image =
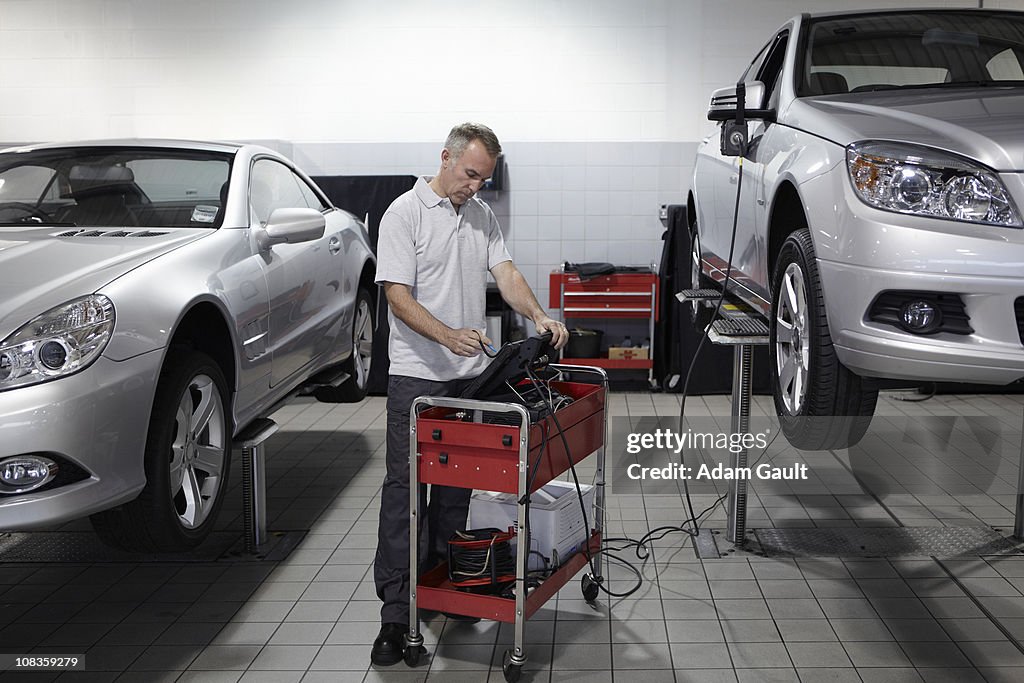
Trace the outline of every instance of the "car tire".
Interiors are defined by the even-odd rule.
[[[793,446],[806,450],[820,450],[850,447],[860,441],[870,424],[877,398],[877,387],[871,379],[859,377],[841,364],[836,355],[831,339],[813,243],[809,229],[800,229],[790,234],[780,249],[772,281],[773,297],[770,322],[769,348],[771,383],[775,405],[783,432]]]
[[[360,401],[366,396],[371,365],[375,328],[373,299],[365,288],[360,288],[357,293],[352,329],[352,354],[342,367],[351,377],[338,387],[320,387],[315,390],[314,395],[319,401],[331,403],[347,403]]]
[[[226,491],[230,468],[232,433],[228,386],[220,367],[205,353],[174,346],[168,354],[159,378],[150,419],[145,454],[146,485],[138,497],[125,505],[90,516],[93,527],[105,543],[129,550],[148,552],[184,552],[200,544],[213,528]]]

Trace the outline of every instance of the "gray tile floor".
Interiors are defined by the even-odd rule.
[[[299,547],[282,561],[66,562],[24,563],[0,560],[0,652],[85,653],[87,673],[0,674],[0,680],[165,681],[502,681],[501,657],[513,641],[510,625],[486,621],[473,625],[434,618],[424,625],[429,655],[418,669],[369,667],[369,646],[379,625],[372,575],[379,487],[383,473],[384,398],[371,398],[358,405],[325,405],[302,399],[275,415],[282,428],[269,444],[270,528],[277,531],[308,530]],[[968,548],[940,556],[909,547],[887,557],[804,556],[731,549],[718,534],[722,558],[698,557],[688,536],[676,532],[652,543],[646,562],[634,559],[645,580],[628,598],[600,597],[595,607],[585,602],[573,580],[528,622],[524,681],[991,681],[1024,681],[1024,554]],[[1024,397],[940,395],[919,404],[884,398],[862,448],[805,454],[774,441],[766,458],[776,465],[805,463],[811,476],[807,481],[751,484],[747,526],[753,529],[824,529],[974,526],[1007,534],[1012,530]],[[652,528],[679,524],[685,516],[681,492],[655,488],[608,495],[606,534],[638,538]],[[678,396],[620,392],[611,396],[611,414],[635,430],[652,418],[678,415]],[[728,423],[728,398],[690,397],[686,413]],[[726,490],[724,482],[695,482],[691,489],[697,512],[710,505]],[[626,591],[634,582],[628,569],[612,562],[606,573],[611,591]],[[224,531],[240,530],[237,482],[225,507]],[[721,505],[705,518],[704,527],[721,530],[727,525]],[[755,425],[767,414],[768,398],[755,397]],[[86,533],[88,527],[79,523],[62,529]],[[590,462],[580,472],[593,478]]]

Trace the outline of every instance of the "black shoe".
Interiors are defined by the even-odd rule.
[[[380,666],[391,666],[403,660],[405,644],[404,639],[409,629],[408,624],[400,623],[386,623],[383,624],[371,650],[371,663]]]

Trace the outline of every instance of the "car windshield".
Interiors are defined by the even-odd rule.
[[[814,21],[808,28],[798,95],[808,96],[890,89],[974,87],[1024,85],[1024,15],[1011,13],[947,11],[940,12],[888,13],[834,17]]]
[[[116,228],[160,228],[183,227],[218,228],[223,222],[223,206],[230,177],[232,154],[174,149],[110,147],[83,147],[0,153],[0,228],[38,224]]]

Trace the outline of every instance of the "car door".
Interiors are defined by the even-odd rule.
[[[759,119],[748,121],[748,151],[743,161],[743,190],[738,210],[735,265],[744,275],[742,282],[748,291],[765,302],[770,301],[767,245],[768,223],[765,170],[774,157],[774,147],[764,144],[766,135],[775,126],[769,121]],[[766,100],[763,108],[771,108],[771,104],[777,101],[790,30],[786,29],[779,32],[771,42],[763,60],[752,79],[764,83]]]
[[[348,353],[352,345],[351,327],[355,312],[355,301],[360,270],[353,247],[358,240],[356,232],[360,227],[350,215],[331,206],[305,178],[297,175],[296,179],[307,205],[320,211],[325,215],[326,224],[324,237],[326,241],[329,258],[324,262],[325,268],[322,279],[323,307],[325,333],[315,341],[314,360],[319,367],[328,364],[337,357]]]
[[[725,278],[724,271],[728,264],[739,174],[739,157],[722,155],[720,147],[720,127],[716,127],[715,131],[702,145],[697,163],[698,167],[694,177],[694,191],[699,200],[697,205],[701,245],[705,260],[715,265],[721,272],[711,274],[713,278],[720,281]],[[744,236],[750,238],[751,226],[737,223],[738,233],[732,261],[733,267],[730,277],[734,284],[745,280],[748,273],[741,264],[751,259],[744,259]],[[740,77],[740,82],[753,80],[763,64],[774,41],[770,41],[763,46]],[[743,197],[750,196],[751,187],[745,174],[741,193]]]
[[[314,359],[318,345],[329,332],[332,320],[328,296],[333,290],[327,278],[330,268],[329,234],[325,229],[325,235],[317,240],[292,244],[284,243],[276,244],[262,252],[270,300],[268,344],[272,359],[271,386],[276,386],[296,375]],[[265,225],[273,211],[280,208],[309,208],[299,184],[302,180],[286,165],[275,158],[261,157],[254,160],[250,175],[249,201],[251,226],[255,229]]]

